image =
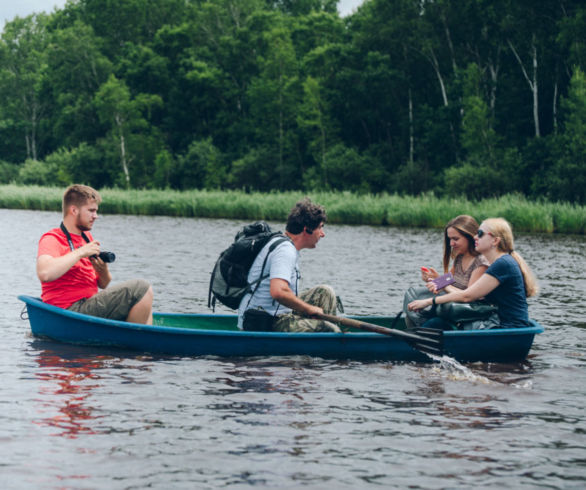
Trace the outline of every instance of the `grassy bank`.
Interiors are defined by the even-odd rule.
[[[460,214],[470,214],[480,221],[485,218],[498,216],[503,217],[511,222],[515,230],[528,232],[584,234],[586,227],[586,207],[565,203],[531,202],[520,196],[509,196],[475,202],[462,199],[440,198],[430,195],[415,197],[392,195],[359,195],[346,192],[313,192],[306,195],[326,207],[330,223],[385,226],[442,228],[449,219]],[[262,219],[280,221],[285,219],[294,202],[307,194],[300,192],[292,192],[264,194],[235,191],[203,191],[137,190],[103,189],[100,212],[107,214],[157,215],[189,217],[228,218],[248,220]],[[0,208],[61,211],[62,189],[32,186],[0,185]]]

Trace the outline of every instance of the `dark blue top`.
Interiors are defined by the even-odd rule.
[[[501,328],[510,328],[525,327],[529,324],[528,307],[527,303],[523,276],[519,265],[511,255],[507,254],[497,259],[485,272],[496,278],[500,284],[490,293],[486,297],[488,301],[498,306],[498,311]]]

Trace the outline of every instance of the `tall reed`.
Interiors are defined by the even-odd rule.
[[[511,195],[480,201],[470,201],[463,198],[439,198],[431,194],[413,196],[358,194],[347,192],[315,192],[305,193],[297,191],[274,193],[248,193],[241,191],[218,191],[192,190],[188,191],[103,189],[100,212],[108,214],[161,215],[184,217],[230,218],[229,219],[283,221],[295,202],[306,195],[326,207],[329,223],[383,226],[440,228],[452,218],[460,214],[470,214],[480,221],[489,217],[502,217],[510,221],[515,230],[527,232],[584,234],[586,229],[586,207],[568,203],[558,203],[542,201],[530,201],[519,195]],[[63,189],[31,186],[1,185],[0,190],[0,208],[60,211]]]

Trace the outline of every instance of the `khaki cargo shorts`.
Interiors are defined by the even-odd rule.
[[[341,331],[337,325],[328,321],[306,318],[294,312],[291,312],[277,317],[276,321],[273,325],[273,330],[283,332],[333,332],[340,333]],[[326,314],[336,315],[337,307],[337,299],[334,291],[332,287],[327,285],[320,285],[301,293],[300,299],[312,305],[321,307]]]
[[[140,279],[134,279],[106,288],[90,298],[80,300],[70,306],[68,310],[99,317],[117,320],[126,320],[131,309],[136,304],[141,300],[149,289],[150,285],[147,281]]]

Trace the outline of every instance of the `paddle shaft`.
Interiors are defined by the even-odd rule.
[[[320,319],[360,329],[391,336],[401,337],[413,341],[420,341],[429,342],[430,339],[411,333],[393,329],[374,324],[368,323],[345,317],[341,317],[325,314],[314,315]]]

